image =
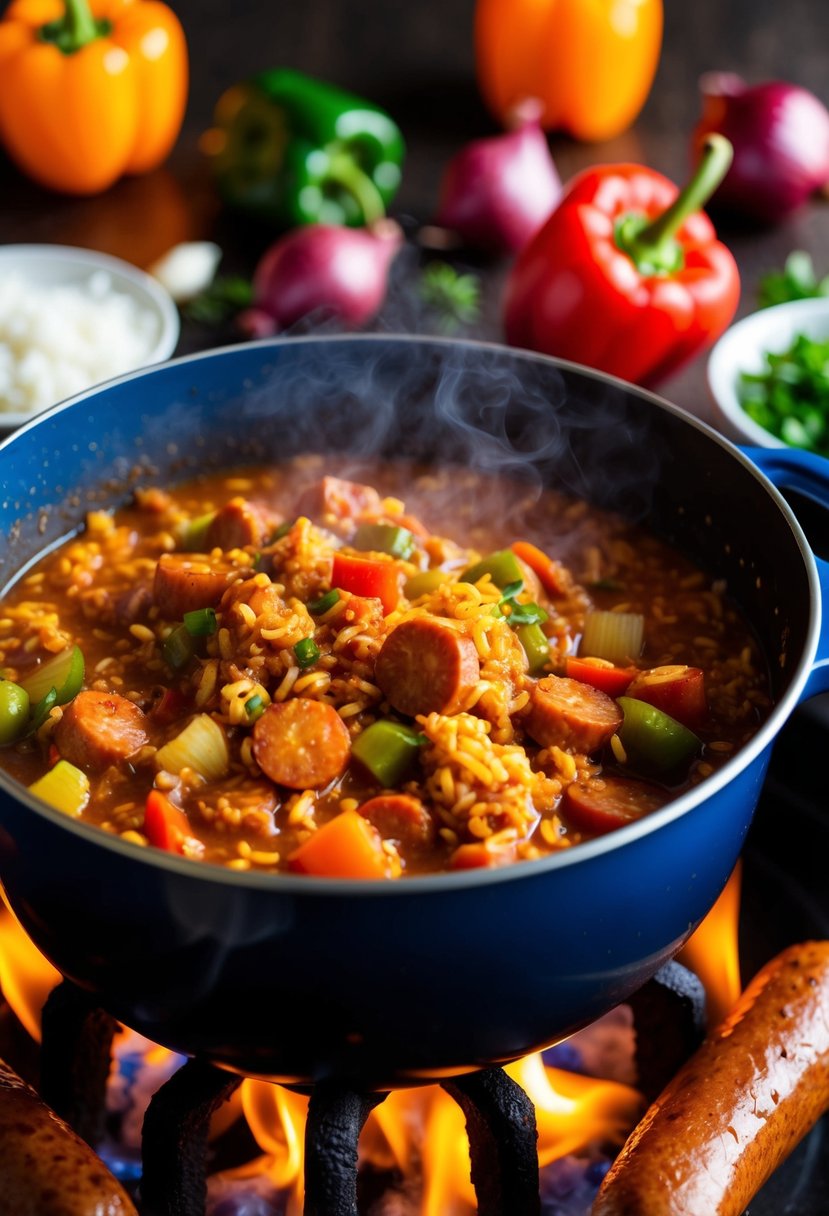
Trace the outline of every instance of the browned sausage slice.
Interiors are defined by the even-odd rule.
[[[480,677],[480,663],[476,647],[472,639],[438,620],[422,617],[404,621],[391,632],[381,648],[376,660],[375,679],[389,703],[399,712],[412,717],[433,712],[449,714],[461,708],[464,697],[474,689]]]
[[[65,709],[54,733],[54,740],[62,757],[81,768],[101,769],[126,759],[148,742],[145,715],[137,705],[118,694],[87,690],[79,693]]]
[[[38,1097],[4,1062],[0,1060],[0,1211],[17,1216],[136,1216],[135,1208],[125,1191],[85,1142]]]
[[[375,826],[383,838],[400,842],[405,851],[409,849],[415,850],[431,843],[435,834],[435,823],[420,799],[410,795],[388,793],[371,798],[357,808],[360,814]]]
[[[327,515],[338,519],[357,519],[363,516],[379,514],[381,502],[378,492],[371,486],[331,476],[326,476],[303,492],[296,505],[297,514],[319,520]]]
[[[253,753],[258,766],[275,783],[294,789],[314,789],[326,786],[342,773],[350,754],[350,736],[344,723],[331,705],[299,697],[270,705],[256,722],[253,732]]]
[[[167,553],[161,556],[156,566],[153,588],[153,598],[161,616],[167,620],[180,620],[185,613],[201,608],[217,606],[229,582],[236,573],[230,564],[211,562],[206,558],[189,554]]]
[[[270,531],[269,525],[261,510],[242,497],[235,497],[219,509],[209,524],[206,535],[206,543],[208,550],[217,547],[226,551],[247,546],[259,546],[264,542]]]
[[[608,776],[573,782],[565,789],[559,809],[577,829],[593,834],[602,834],[622,827],[657,810],[669,800],[668,792],[647,782],[623,777]]]
[[[740,1216],[759,1188],[829,1106],[829,940],[790,947],[759,971],[731,1013],[675,1076],[636,1128],[605,1179],[593,1209],[593,1216]]]
[[[623,711],[608,695],[589,685],[570,678],[551,675],[540,679],[531,691],[529,711],[522,721],[528,735],[543,747],[559,746],[590,754],[598,750],[607,743],[623,721]]]

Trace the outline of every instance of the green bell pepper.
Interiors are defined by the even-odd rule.
[[[404,145],[400,129],[382,109],[336,87],[288,68],[268,70],[227,90],[216,105],[214,129],[206,134],[203,145],[211,159],[219,190],[225,202],[284,229],[316,223],[360,227],[381,218],[400,184]]]

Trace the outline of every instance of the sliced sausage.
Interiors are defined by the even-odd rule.
[[[270,530],[270,524],[260,509],[242,497],[235,497],[216,512],[207,529],[206,536],[206,543],[208,550],[217,547],[225,551],[248,546],[260,546],[268,537]]]
[[[592,834],[603,834],[621,827],[657,810],[669,800],[669,792],[647,782],[623,777],[608,776],[573,782],[565,789],[559,809],[577,829]]]
[[[391,632],[379,651],[375,668],[375,679],[389,703],[399,712],[412,717],[433,712],[448,714],[458,711],[464,699],[476,686],[480,675],[480,661],[473,639],[437,620],[423,617],[404,621]]]
[[[408,850],[415,851],[429,845],[435,838],[435,822],[420,799],[410,795],[388,793],[370,799],[357,808],[360,814],[374,825],[383,838],[399,842],[403,847],[404,853]]]
[[[707,703],[704,672],[701,668],[683,665],[665,665],[638,673],[627,688],[627,695],[646,702],[666,713],[690,729],[695,730],[707,716]]]
[[[255,724],[253,732],[253,752],[256,762],[265,774],[277,784],[300,790],[324,787],[341,774],[350,756],[350,736],[344,723],[334,708],[328,704],[299,697],[270,705]]]
[[[62,757],[80,768],[102,769],[125,760],[148,742],[145,713],[136,705],[119,694],[88,690],[80,692],[66,708],[54,732],[54,740]]]
[[[592,1212],[597,1216],[740,1216],[768,1177],[829,1106],[829,941],[793,945],[761,969],[730,1014],[674,1077],[632,1134],[603,1183]]]
[[[531,689],[530,708],[523,720],[523,725],[530,737],[543,747],[558,746],[589,754],[598,750],[607,743],[623,721],[623,711],[608,695],[589,685],[570,678],[551,675],[543,678]]]
[[[166,620],[180,620],[184,613],[206,607],[216,607],[229,583],[237,573],[230,563],[209,561],[206,557],[194,556],[190,554],[166,553],[160,557],[155,570],[153,589],[153,599],[161,616]]]
[[[296,514],[319,520],[327,516],[340,520],[347,519],[358,519],[363,516],[380,514],[381,500],[377,490],[370,486],[331,476],[326,476],[303,492],[296,505]]]
[[[4,1062],[0,1062],[0,1211],[17,1216],[136,1216],[136,1209],[124,1190],[86,1143],[38,1097],[36,1093]]]

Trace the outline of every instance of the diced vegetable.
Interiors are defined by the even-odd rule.
[[[82,687],[84,675],[84,658],[79,646],[71,646],[40,665],[37,669],[20,680],[20,686],[25,689],[32,703],[36,703],[49,692],[52,687],[56,690],[56,704],[63,705],[72,700]]]
[[[539,623],[534,622],[528,624],[520,625],[515,629],[515,633],[527,656],[529,674],[535,675],[544,668],[550,658],[549,642]]]
[[[414,550],[414,539],[411,532],[406,528],[394,525],[365,523],[358,527],[351,542],[352,547],[359,550],[385,553],[395,558],[408,559]]]
[[[183,616],[183,623],[188,633],[194,638],[214,635],[217,629],[217,618],[215,610],[211,607],[204,607],[189,612],[185,612]]]
[[[386,615],[396,607],[400,596],[400,576],[398,566],[393,562],[354,557],[337,552],[333,558],[332,582],[336,587],[362,597],[379,598]]]
[[[700,739],[684,725],[655,707],[632,697],[624,696],[617,699],[624,714],[624,720],[618,732],[623,748],[632,767],[643,767],[654,772],[668,772],[688,763],[700,746]]]
[[[29,787],[30,791],[56,809],[72,817],[80,817],[89,799],[90,784],[89,779],[84,772],[67,761],[61,759],[46,773]]]
[[[569,576],[560,562],[551,558],[538,547],[529,542],[523,541],[517,541],[511,546],[513,553],[531,569],[538,577],[545,591],[552,597],[559,597],[566,594],[569,589]]]
[[[465,570],[460,577],[461,581],[474,584],[488,573],[493,583],[502,589],[519,581],[523,585],[523,576],[515,554],[511,549],[505,549],[493,553]]]
[[[623,695],[637,673],[637,668],[617,667],[607,660],[590,657],[579,657],[571,656],[566,659],[565,672],[567,677],[592,685],[613,698]]]
[[[490,849],[482,842],[463,844],[456,848],[450,859],[451,869],[458,870],[492,868],[511,863],[516,860],[516,850],[514,845],[506,845],[496,849]]]
[[[0,745],[10,744],[18,739],[27,729],[30,704],[29,695],[23,687],[3,678],[0,682]]]
[[[178,671],[185,667],[194,656],[196,647],[195,639],[185,624],[181,623],[174,628],[164,641],[162,647],[162,658],[173,671]]]
[[[380,720],[370,725],[357,736],[352,745],[352,755],[363,764],[384,787],[391,788],[406,779],[416,760],[423,738],[419,733],[401,724],[388,720]]]
[[[691,729],[697,728],[707,715],[707,704],[704,672],[700,668],[683,665],[666,665],[638,673],[627,690],[627,695],[651,704]]]
[[[376,829],[355,810],[343,811],[308,838],[288,858],[289,869],[306,874],[331,878],[374,879],[390,877],[389,863],[382,846],[382,840]]]
[[[187,552],[203,552],[205,547],[208,529],[215,516],[216,512],[209,512],[186,522],[181,528],[179,534],[178,549]]]
[[[305,668],[313,665],[320,658],[320,650],[313,638],[306,638],[297,643],[293,648],[295,657],[300,668]]]
[[[642,649],[644,630],[644,618],[641,614],[609,611],[594,611],[586,614],[583,634],[579,648],[581,655],[605,659],[612,663],[623,665],[638,657]]]
[[[177,807],[161,791],[152,789],[147,798],[145,808],[144,832],[150,844],[170,852],[182,853],[185,843],[192,835],[188,819],[184,811]]]
[[[176,736],[156,752],[154,759],[157,770],[176,774],[187,768],[193,769],[207,780],[216,780],[227,772],[229,764],[228,744],[223,728],[207,714],[199,714]]]
[[[57,690],[53,687],[42,697],[32,709],[29,724],[29,730],[33,733],[39,730],[48,717],[52,708],[57,704]]]
[[[340,597],[339,591],[334,588],[317,599],[307,602],[307,608],[310,614],[317,616],[322,616],[327,612],[339,601]]]
[[[405,594],[409,600],[415,600],[424,595],[430,594],[435,591],[449,579],[445,571],[435,568],[419,572],[407,580],[404,586]]]
[[[258,693],[250,697],[245,703],[245,709],[248,719],[251,723],[256,721],[264,712],[266,705],[264,698]]]

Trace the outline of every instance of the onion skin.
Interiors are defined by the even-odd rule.
[[[562,192],[561,182],[537,116],[537,107],[533,107],[516,128],[506,133],[476,140],[464,146],[449,162],[442,177],[438,212],[435,223],[456,233],[468,247],[498,254],[516,254],[529,242],[558,203]]]
[[[394,221],[384,218],[370,228],[356,229],[330,225],[308,225],[288,233],[271,246],[262,257],[253,276],[254,308],[251,312],[252,329],[260,334],[266,330],[261,313],[272,319],[274,331],[287,329],[312,313],[335,318],[351,329],[372,320],[385,300],[391,262],[403,243],[403,232]]]
[[[704,137],[714,130],[729,138],[735,151],[732,166],[711,201],[712,207],[765,224],[778,223],[806,203],[811,194],[829,182],[829,111],[812,92],[779,80],[749,87],[740,77],[729,73],[709,73],[699,82],[703,97],[703,113],[692,138],[697,153]]]

